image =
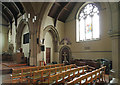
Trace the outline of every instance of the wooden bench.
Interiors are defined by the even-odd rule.
[[[41,70],[44,69],[54,68],[57,67],[64,66],[64,64],[55,64],[51,65],[41,66]]]
[[[12,83],[22,82],[21,83],[24,81],[26,81],[28,75],[29,77],[32,73],[34,71],[40,70],[40,67],[34,66],[36,67],[28,67],[15,69],[12,69],[12,74],[10,75],[12,79]]]
[[[54,75],[59,73],[64,72],[71,69],[77,65],[74,64],[69,65],[60,67],[59,67],[48,69],[41,70],[37,71],[34,71],[33,75],[28,78],[29,82],[32,81],[30,82],[34,83],[38,80],[43,81],[49,78],[49,76]]]
[[[20,68],[16,69],[12,69],[12,75],[10,75],[12,79],[12,83],[21,82],[22,82],[26,81],[28,76],[32,76],[33,72],[35,71],[44,70],[42,69],[47,69],[60,66],[63,66],[65,64],[55,64],[53,65],[40,66],[30,67]]]
[[[39,61],[40,65],[41,66],[45,66],[45,62],[43,61]]]
[[[54,75],[51,75],[48,77],[49,78],[44,81],[39,80],[38,83],[40,84],[44,84],[42,83],[47,84],[55,84],[64,83],[65,81],[80,75],[85,73],[85,71],[88,71],[83,69],[87,69],[87,66],[82,66],[84,67],[80,67],[68,70],[64,71]]]
[[[105,70],[106,66],[103,67],[98,69],[91,72],[84,74],[86,75],[82,75],[78,77],[77,77],[70,81],[65,84],[69,84],[67,85],[75,84],[79,84],[80,85],[85,84],[94,83],[98,81],[96,80],[100,81],[97,83],[100,83],[102,77],[102,83],[104,78],[104,82],[105,80]]]
[[[22,64],[10,63],[2,63],[2,65],[4,65],[8,67],[15,67],[26,66],[28,64],[24,63],[26,64]]]

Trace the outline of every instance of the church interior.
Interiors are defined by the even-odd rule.
[[[32,85],[33,84],[60,84],[66,85],[75,84],[84,85],[82,84],[91,85],[101,84],[100,85],[120,84],[120,24],[120,2],[22,2],[13,0],[12,2],[4,2],[0,1],[0,32],[0,55],[1,53],[0,60],[0,74],[1,80],[0,80],[3,85],[9,83],[13,83],[28,84]]]

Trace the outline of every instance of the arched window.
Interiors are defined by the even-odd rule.
[[[83,41],[96,40],[100,38],[99,23],[99,12],[98,8],[95,4],[91,3],[90,3],[86,5],[85,4],[85,8],[84,6],[78,14],[78,17],[76,25],[76,41],[78,42]]]

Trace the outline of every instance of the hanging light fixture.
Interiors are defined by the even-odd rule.
[[[23,21],[24,19],[27,23],[28,21],[31,17],[31,14],[29,13],[28,12],[27,16],[26,18],[24,14],[23,17]],[[32,20],[33,24],[37,19],[37,16],[34,16]]]

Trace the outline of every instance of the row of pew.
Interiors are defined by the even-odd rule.
[[[98,81],[96,82],[101,82],[101,80],[104,81],[105,79],[105,66],[95,70],[88,71],[89,66],[88,65],[79,67],[76,68],[76,65],[74,64],[64,66],[64,64],[52,64],[54,65],[39,66],[24,68],[17,69],[13,69],[12,76],[11,74],[12,82],[13,83],[17,83],[17,82],[21,83],[25,82],[35,84],[33,83],[42,84],[69,84],[67,85],[72,84],[78,84],[82,85],[83,84],[92,83]]]
[[[100,81],[98,82],[99,84],[101,80],[99,79],[102,79],[102,81],[105,80],[105,67],[100,68],[96,70],[91,71],[93,72],[88,72],[88,66],[84,66],[76,68],[75,68],[65,71],[61,73],[57,73],[59,74],[49,76],[49,78],[48,79],[44,81],[39,81],[41,80],[37,81],[37,83],[42,85],[43,84],[51,84],[49,85],[54,84],[59,84],[72,85],[80,83],[79,84],[81,85],[86,84],[94,82],[93,81],[98,79]]]
[[[36,81],[43,82],[49,79],[50,77],[50,76],[54,75],[68,71],[75,68],[76,65],[74,64],[70,64],[72,65],[68,65],[60,67],[59,67],[48,69],[41,70],[37,71],[34,71],[32,76],[28,77],[29,83],[36,83]]]
[[[61,67],[65,65],[63,64],[53,64],[53,65],[39,66],[30,67],[26,67],[22,68],[12,69],[12,74],[10,76],[12,80],[12,84],[13,83],[21,82],[22,84],[22,82],[27,80],[27,77],[32,76],[33,72],[46,69],[56,68],[57,67]]]
[[[81,75],[78,77],[76,77],[70,81],[66,83],[67,85],[76,84],[83,85],[83,84],[87,85],[88,84],[92,84],[92,85],[97,83],[104,82],[105,82],[105,70],[106,66],[105,66],[103,67],[102,67],[91,72],[89,72],[83,75]]]
[[[64,83],[64,82],[73,78],[80,75],[85,74],[88,70],[88,66],[83,66],[81,67],[76,68],[65,70],[67,71],[60,72],[57,74],[49,76],[48,79],[47,79],[44,81],[39,81],[36,83],[41,84],[57,84]]]

